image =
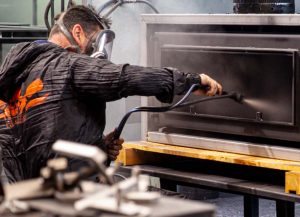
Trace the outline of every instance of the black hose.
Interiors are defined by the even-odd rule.
[[[115,131],[114,134],[114,138],[115,140],[119,139],[119,138],[126,123],[131,114],[137,112],[165,112],[173,109],[179,106],[188,98],[191,93],[198,85],[192,85],[190,89],[188,91],[178,102],[174,104],[169,106],[157,107],[137,107],[131,110],[127,113],[125,115],[122,119]]]
[[[44,21],[47,28],[50,33],[51,28],[48,18],[49,13],[51,6],[51,0],[50,0],[47,5],[44,13]]]
[[[198,89],[200,85],[193,84],[195,85],[192,85],[185,95],[176,103],[172,105],[168,106],[160,107],[137,107],[131,110],[127,113],[123,117],[121,121],[116,129],[114,133],[114,140],[115,140],[119,139],[125,125],[128,119],[132,113],[145,111],[146,112],[165,112],[167,111],[175,108],[185,101],[188,98],[192,91],[194,91],[197,87]],[[111,160],[107,159],[105,163],[106,166],[109,166],[111,162]]]
[[[119,139],[125,125],[128,119],[132,113],[141,112],[165,112],[178,108],[195,104],[202,102],[215,100],[220,99],[230,98],[233,99],[238,102],[241,102],[242,99],[241,94],[237,94],[236,92],[229,93],[224,91],[223,90],[222,95],[211,97],[202,98],[197,100],[186,102],[185,103],[186,100],[194,90],[199,89],[206,89],[207,91],[207,88],[197,84],[193,84],[187,92],[179,101],[172,105],[159,107],[137,107],[131,110],[127,113],[125,115],[122,119],[115,131],[114,134],[114,140],[115,140]],[[111,162],[110,160],[106,160],[106,165],[109,166]]]
[[[220,99],[229,98],[233,98],[237,94],[235,93],[229,93],[225,92],[218,96],[202,98],[197,100],[191,101],[184,103],[186,100],[195,89],[199,88],[199,85],[194,84],[191,87],[188,91],[178,102],[174,104],[169,106],[157,107],[138,107],[131,110],[127,113],[125,115],[116,129],[114,134],[114,138],[115,140],[119,139],[119,138],[126,123],[126,122],[132,113],[139,112],[166,112],[172,110],[176,108],[179,108],[195,104],[202,102]]]

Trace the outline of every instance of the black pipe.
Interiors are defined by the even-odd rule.
[[[51,0],[51,27],[55,26],[54,25],[54,18],[55,14],[54,7],[54,0]]]
[[[64,0],[61,0],[61,11],[62,13],[65,9],[65,5]]]
[[[33,0],[32,3],[33,4],[32,7],[33,12],[32,23],[33,25],[37,25],[37,0]]]

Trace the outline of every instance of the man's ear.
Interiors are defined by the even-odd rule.
[[[73,26],[72,33],[73,37],[77,43],[81,47],[84,40],[84,32],[81,26],[82,25],[76,24]]]

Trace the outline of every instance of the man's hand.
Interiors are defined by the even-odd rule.
[[[208,76],[209,75],[204,74],[200,74],[201,80],[201,85],[207,87],[207,90],[203,90],[199,89],[193,92],[196,95],[200,96],[204,95],[209,96],[213,96],[217,94],[221,94],[222,92],[222,87],[219,83]]]
[[[121,138],[116,140],[113,140],[114,134],[115,131],[112,131],[112,132],[105,136],[104,141],[105,146],[106,144],[107,150],[108,159],[113,161],[116,160],[119,153],[122,148],[122,144],[124,143],[124,139]]]

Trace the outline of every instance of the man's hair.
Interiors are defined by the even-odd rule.
[[[58,14],[54,19],[56,21],[62,17],[60,16],[63,16],[62,21],[66,28],[70,31],[73,29],[74,25],[79,24],[83,29],[86,35],[88,35],[92,33],[97,30],[97,27],[101,27],[99,28],[104,29],[102,25],[99,23],[99,19],[100,19],[96,13],[91,9],[87,7],[83,6],[74,6],[70,8],[66,11],[66,12]],[[55,34],[60,32],[60,28],[56,25],[54,25],[50,33],[50,37]]]

